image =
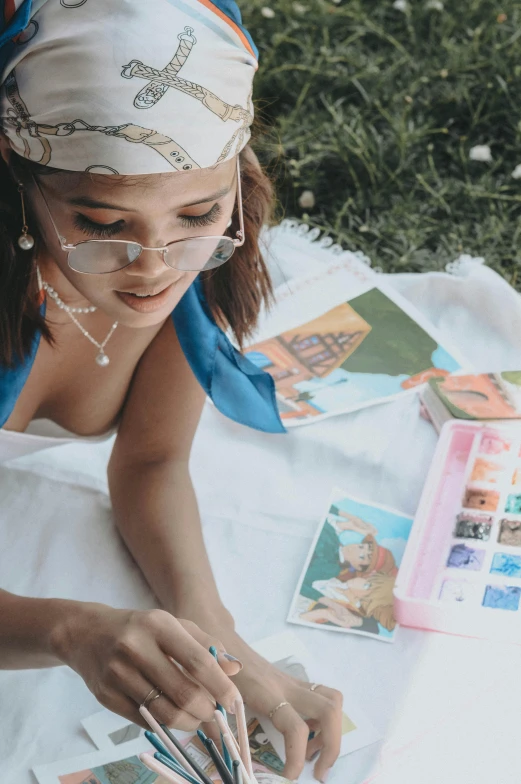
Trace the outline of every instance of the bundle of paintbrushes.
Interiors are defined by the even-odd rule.
[[[164,724],[160,724],[155,720],[146,707],[140,706],[140,713],[154,731],[145,733],[147,738],[156,750],[155,754],[147,753],[140,755],[140,759],[147,768],[161,776],[164,780],[177,784],[215,784],[194,758]],[[243,702],[238,699],[235,705],[239,738],[239,743],[235,738],[227,721],[226,714],[220,705],[215,712],[215,718],[221,734],[221,752],[212,739],[208,738],[202,731],[198,731],[199,737],[212,760],[222,784],[257,784],[253,771],[249,746]]]
[[[221,751],[214,742],[199,730],[197,734],[213,763],[219,778],[223,784],[260,784],[253,771],[244,704],[240,698],[235,701],[238,741],[229,725],[225,709],[218,703],[214,716],[220,732]],[[142,716],[154,732],[147,731],[145,735],[156,751],[139,755],[141,762],[150,770],[173,784],[215,784],[207,773],[164,724],[157,722],[144,704],[139,709]],[[281,784],[287,780],[277,776],[262,776],[263,781],[267,784],[272,781]],[[217,656],[217,651],[210,649],[213,655]]]

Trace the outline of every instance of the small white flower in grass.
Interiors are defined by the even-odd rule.
[[[270,19],[274,18],[275,14],[275,12],[272,8],[268,7],[262,7],[261,12],[262,16],[266,18]]]
[[[511,176],[515,179],[521,179],[521,164],[518,164],[512,172]]]
[[[469,154],[470,160],[484,162],[492,162],[491,148],[487,145],[476,145],[470,149]]]
[[[394,0],[393,5],[392,7],[397,10],[402,12],[406,12],[407,11],[409,6],[407,0]]]
[[[433,10],[441,12],[444,10],[444,6],[443,2],[440,1],[442,0],[427,0],[425,7],[428,10]]]
[[[306,13],[307,9],[307,7],[301,3],[299,2],[293,2],[292,6],[295,13],[302,14]]]
[[[314,207],[315,203],[315,198],[314,193],[310,190],[304,190],[301,194],[298,200],[299,206],[303,209],[310,209]]]

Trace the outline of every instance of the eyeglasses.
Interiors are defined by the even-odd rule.
[[[153,250],[161,253],[163,261],[168,267],[182,271],[195,271],[199,272],[219,267],[230,259],[236,248],[244,245],[244,223],[239,158],[237,155],[237,197],[240,227],[235,238],[224,236],[210,236],[192,237],[176,240],[164,246],[158,247],[147,247],[133,241],[100,239],[87,240],[76,244],[68,244],[57,228],[39,183],[33,178],[44,203],[62,249],[68,252],[68,264],[71,269],[82,274],[106,274],[123,269],[136,261],[144,250]]]

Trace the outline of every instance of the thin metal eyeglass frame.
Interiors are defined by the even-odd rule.
[[[46,199],[38,182],[35,177],[31,175],[45,205],[48,214],[62,249],[68,252],[67,260],[69,267],[79,274],[110,274],[126,268],[138,260],[144,250],[161,251],[163,261],[168,268],[173,269],[165,260],[165,254],[172,245],[195,239],[207,239],[217,240],[224,239],[233,241],[234,250],[226,262],[231,258],[236,248],[242,246],[245,241],[244,219],[243,210],[239,155],[237,155],[237,199],[239,215],[239,228],[234,239],[223,235],[214,235],[187,237],[180,239],[159,247],[146,247],[135,241],[116,239],[92,239],[73,244],[68,244],[65,238],[60,233],[53,218]],[[88,243],[117,243],[130,244],[141,247],[140,253],[134,259],[123,266],[109,272],[85,272],[77,270],[69,264],[70,252],[79,246]]]

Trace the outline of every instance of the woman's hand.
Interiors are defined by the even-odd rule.
[[[53,647],[59,659],[77,672],[102,705],[138,724],[147,727],[137,709],[152,689],[159,688],[164,694],[151,703],[150,710],[158,721],[181,730],[195,730],[202,721],[212,721],[216,701],[232,712],[239,691],[228,676],[237,674],[241,663],[229,659],[220,641],[203,632],[191,621],[179,620],[163,610],[133,611],[116,609],[100,604],[84,604],[60,624],[53,634]],[[219,653],[217,662],[208,650],[213,644]]]
[[[226,613],[210,615],[205,611],[192,607],[182,609],[183,614],[190,614],[207,632],[217,633],[227,650],[242,662],[243,668],[233,679],[249,709],[261,720],[284,701],[290,703],[275,712],[271,721],[284,737],[286,762],[283,775],[290,780],[296,780],[301,773],[306,760],[316,759],[314,774],[317,780],[325,782],[329,771],[340,753],[342,718],[342,696],[339,691],[322,686],[311,692],[310,683],[301,681],[281,672],[255,652],[235,633],[230,617]],[[211,737],[214,730],[210,724],[205,730]],[[309,741],[310,731],[315,731],[315,737]]]

